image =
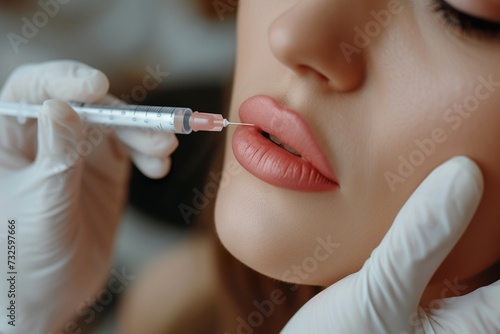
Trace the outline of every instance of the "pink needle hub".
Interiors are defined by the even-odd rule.
[[[230,123],[219,114],[202,113],[195,111],[190,119],[190,124],[194,132],[195,131],[220,131]]]

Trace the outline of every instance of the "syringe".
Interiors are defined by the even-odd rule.
[[[220,131],[229,125],[244,125],[253,126],[253,124],[237,123],[230,122],[221,115],[208,113],[194,112],[190,108],[149,106],[119,104],[121,105],[97,105],[74,102],[68,102],[72,107],[81,117],[84,122],[94,124],[98,124],[113,127],[131,127],[148,129],[180,134],[189,134],[193,131]],[[15,116],[21,124],[25,122],[27,118],[37,118],[42,106],[33,104],[0,102],[0,115],[11,116]]]

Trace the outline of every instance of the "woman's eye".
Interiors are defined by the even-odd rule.
[[[474,37],[500,37],[500,23],[497,23],[481,19],[464,13],[453,7],[444,0],[432,0],[433,2],[432,8],[435,12],[440,14],[445,21],[445,23],[455,29],[456,29],[465,34]]]

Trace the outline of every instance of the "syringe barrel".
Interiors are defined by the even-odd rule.
[[[119,104],[121,105],[89,105],[84,103],[74,102],[70,102],[71,106],[80,116],[84,122],[104,126],[111,128],[116,127],[131,127],[145,129],[157,130],[171,133],[184,134],[190,134],[193,130],[190,120],[193,113],[191,108],[173,107],[146,106]],[[28,118],[37,118],[41,109],[41,105],[36,105],[21,103],[16,103],[0,102],[0,115],[17,117],[18,121],[22,124]]]
[[[193,112],[191,108],[171,107],[143,106],[129,105],[112,106],[106,105],[88,105],[81,103],[72,102],[71,105],[79,114],[85,122],[116,126],[128,126],[155,129],[166,132],[180,134],[189,134],[193,131],[190,123],[190,119]]]

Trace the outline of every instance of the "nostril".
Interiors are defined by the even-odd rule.
[[[321,73],[317,71],[313,68],[309,66],[305,65],[299,64],[296,71],[299,74],[304,76],[311,75],[315,76],[321,81],[328,82],[330,81],[328,77]]]

